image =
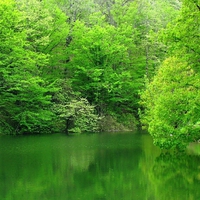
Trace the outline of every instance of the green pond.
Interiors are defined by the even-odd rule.
[[[153,146],[151,137],[146,133],[139,133],[91,134],[89,135],[85,134],[78,136],[69,136],[62,134],[35,136],[0,136],[0,200],[196,200],[200,199],[200,149],[197,144],[193,144],[188,147],[187,153],[177,154],[172,154],[161,152],[157,147]]]

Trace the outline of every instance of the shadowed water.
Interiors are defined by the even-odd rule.
[[[117,134],[97,134],[74,136],[59,135],[41,136],[0,136],[0,200],[103,200],[193,200],[200,199],[200,156],[197,155],[200,151],[199,146],[194,144],[190,146],[187,154],[177,154],[161,153],[159,149],[153,146],[151,138],[148,134],[138,133],[121,133]]]

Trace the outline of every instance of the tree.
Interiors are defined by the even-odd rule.
[[[188,0],[184,0],[180,15],[171,23],[168,25],[167,29],[163,30],[163,34],[162,37],[163,41],[168,47],[168,51],[169,55],[173,55],[175,54],[183,59],[187,62],[195,69],[200,72],[199,65],[200,61],[199,60],[200,55],[199,38],[200,17],[198,5],[197,1]]]
[[[162,148],[183,148],[188,145],[189,142],[199,139],[199,105],[199,80],[200,76],[199,72],[199,61],[200,49],[198,44],[199,36],[199,11],[197,2],[185,0],[182,5],[181,10],[177,18],[167,25],[166,29],[160,32],[160,37],[167,47],[167,52],[166,56],[168,57],[159,68],[152,82],[147,83],[146,91],[143,92],[141,96],[143,105],[145,109],[145,113],[142,118],[143,122],[148,125],[148,129],[154,140],[154,143]]]
[[[26,33],[27,44],[28,44],[27,48],[32,50],[36,52],[41,56],[43,61],[46,60],[45,64],[40,66],[38,62],[38,67],[41,72],[41,76],[46,79],[53,81],[57,78],[64,78],[65,67],[67,59],[66,53],[66,39],[68,35],[69,31],[69,26],[66,21],[67,21],[67,16],[58,8],[56,4],[50,1],[26,0],[21,0],[17,3],[17,7],[23,14],[24,21],[23,28]]]
[[[49,109],[51,102],[51,94],[56,91],[56,88],[40,77],[40,67],[45,66],[48,62],[48,55],[36,51],[36,41],[41,41],[39,37],[32,45],[30,34],[29,36],[30,31],[37,31],[31,28],[27,30],[26,21],[23,12],[18,10],[14,1],[10,0],[6,1],[2,0],[0,2],[0,19],[1,17],[0,26],[1,31],[0,34],[0,56],[1,60],[0,65],[0,95],[1,99],[0,106],[0,120],[1,128],[0,132],[11,134],[27,133],[39,132],[50,127],[49,125],[53,118],[53,113],[49,111]]]
[[[96,114],[94,106],[90,105],[87,99],[80,97],[80,95],[74,92],[71,87],[69,81],[65,80],[61,80],[58,84],[60,88],[54,95],[52,101],[53,101],[53,105],[50,109],[55,113],[56,117],[54,125],[56,131],[59,131],[67,133],[73,133],[92,132],[99,131],[99,123],[100,117]]]
[[[136,56],[141,63],[145,66],[145,74],[147,79],[151,80],[157,69],[162,62],[166,57],[166,50],[167,48],[165,44],[159,40],[159,32],[167,26],[167,24],[171,22],[179,14],[180,10],[180,2],[177,0],[168,1],[168,0],[163,1],[163,0],[142,0],[137,2],[137,16],[135,24],[136,28],[137,26],[138,32],[137,49]]]
[[[199,135],[200,127],[200,112],[199,108],[200,102],[200,75],[193,70],[187,63],[179,59],[172,57],[166,60],[160,68],[157,73],[152,82],[148,84],[146,90],[142,93],[141,97],[142,101],[142,105],[146,108],[144,116],[142,118],[143,123],[148,124],[148,129],[153,138],[155,144],[160,147],[165,149],[176,148],[182,149],[190,142],[194,141],[200,138],[200,133]]]
[[[132,112],[130,108],[136,109],[138,97],[137,93],[138,87],[141,84],[140,79],[141,74],[137,73],[142,69],[136,69],[132,64],[131,52],[135,47],[134,43],[132,42],[134,38],[132,29],[129,27],[122,32],[120,27],[119,29],[111,25],[104,24],[103,26],[95,25],[91,27],[86,26],[83,22],[77,21],[74,26],[73,31],[73,39],[68,49],[71,59],[68,65],[70,77],[72,81],[72,87],[75,91],[79,91],[83,97],[87,98],[89,102],[97,106],[98,112],[101,114],[112,110],[116,110],[126,113],[126,111]]]

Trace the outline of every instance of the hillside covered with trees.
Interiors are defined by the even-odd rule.
[[[155,144],[163,148],[180,147],[184,146],[190,142],[200,138],[200,49],[199,45],[200,31],[200,4],[198,0],[64,0],[0,0],[0,134],[31,134],[64,132],[71,133],[110,131],[130,131],[146,125],[154,140]]]

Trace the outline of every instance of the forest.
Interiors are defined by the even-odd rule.
[[[90,132],[131,131],[142,128],[146,128],[153,138],[154,144],[164,149],[177,148],[184,148],[188,143],[200,140],[200,4],[199,0],[47,0],[0,0],[0,134],[6,134],[10,135],[63,133],[70,134]]]

